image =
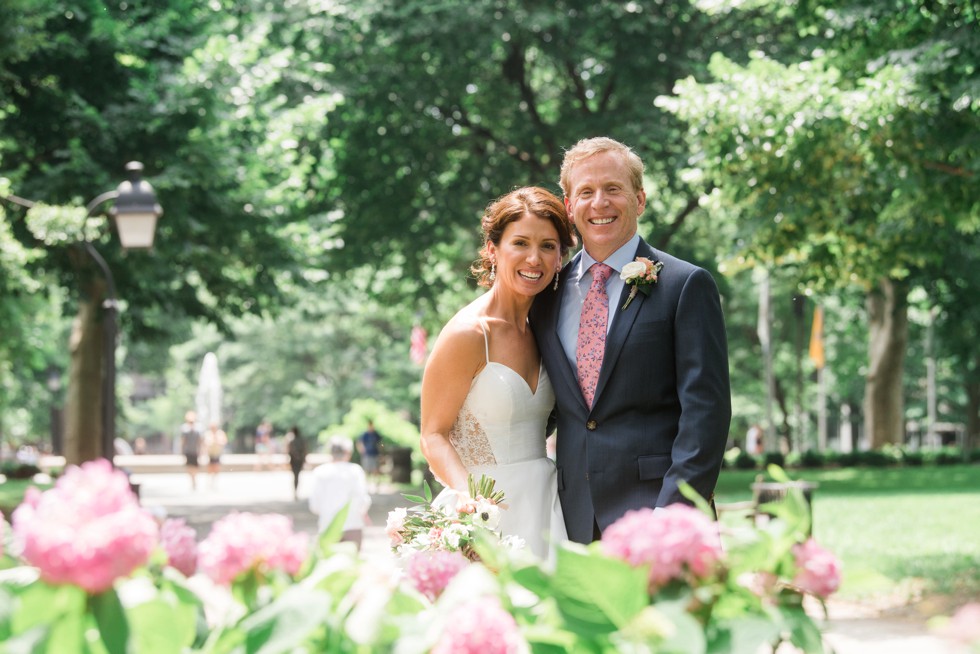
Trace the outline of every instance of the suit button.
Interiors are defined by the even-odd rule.
[[[589,420],[586,425],[587,430],[592,431],[596,430],[597,426],[597,421],[595,420]]]

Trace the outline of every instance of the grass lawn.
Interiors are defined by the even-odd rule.
[[[959,465],[891,468],[856,468],[788,471],[792,478],[820,483],[813,496],[813,537],[843,560],[844,580],[839,594],[840,598],[863,599],[876,596],[905,594],[912,600],[917,593],[951,595],[964,600],[980,596],[980,466]],[[750,485],[759,472],[722,470],[716,494],[719,502],[724,503],[751,499]]]

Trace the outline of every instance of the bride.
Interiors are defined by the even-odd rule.
[[[421,395],[421,450],[437,480],[466,498],[470,473],[477,479],[484,474],[496,480],[496,489],[505,492],[499,527],[503,535],[519,536],[536,556],[547,559],[551,545],[567,538],[557,493],[556,468],[546,454],[547,423],[556,399],[527,320],[534,295],[556,282],[564,254],[575,243],[563,202],[545,189],[527,186],[504,195],[489,206],[482,219],[484,244],[473,269],[479,284],[490,289],[461,310],[445,325],[436,341],[424,371]]]

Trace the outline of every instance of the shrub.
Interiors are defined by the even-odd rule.
[[[192,565],[194,550],[182,525],[150,554],[145,536],[157,536],[131,495],[125,475],[104,461],[86,465],[81,473],[70,468],[57,486],[29,504],[38,520],[18,509],[13,526],[16,538],[56,528],[47,515],[81,513],[94,502],[104,519],[113,521],[112,506],[119,506],[118,524],[131,527],[127,538],[71,544],[111,562],[108,553],[127,565],[106,565],[99,584],[83,587],[84,578],[51,576],[56,557],[40,557],[36,570],[7,551],[0,554],[3,567],[14,568],[0,579],[0,632],[9,651],[34,651],[39,642],[49,651],[75,651],[81,642],[91,651],[120,652],[376,652],[508,652],[553,651],[602,652],[624,651],[727,652],[736,641],[744,652],[775,651],[783,639],[806,651],[824,651],[818,624],[802,609],[804,592],[823,602],[840,584],[840,565],[836,558],[807,536],[806,504],[799,493],[778,504],[775,520],[743,531],[720,534],[705,502],[698,497],[700,510],[681,505],[629,513],[607,530],[608,538],[588,546],[559,544],[554,561],[545,564],[526,551],[511,552],[488,541],[475,543],[481,562],[419,560],[405,571],[392,561],[362,561],[350,544],[340,543],[343,515],[328,527],[311,549],[278,515],[233,514],[219,521],[197,549],[197,570],[189,579],[172,565],[179,559]],[[74,492],[82,481],[100,490],[98,497]]]
[[[775,451],[765,452],[763,459],[763,465],[767,468],[772,465],[783,467],[785,464],[785,457],[781,452]]]
[[[734,464],[735,469],[744,470],[754,469],[758,467],[758,462],[754,456],[747,452],[741,451],[735,459]]]
[[[0,465],[0,474],[4,475],[9,479],[29,479],[42,471],[37,465],[18,461],[3,461]]]
[[[825,462],[825,458],[822,453],[815,449],[808,449],[803,452],[800,458],[800,465],[804,468],[819,468],[824,466]]]

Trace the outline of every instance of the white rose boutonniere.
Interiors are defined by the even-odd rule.
[[[652,285],[657,283],[659,274],[664,264],[660,261],[653,261],[644,257],[637,257],[635,260],[625,265],[621,271],[620,278],[627,284],[631,285],[630,294],[621,309],[625,310],[636,295],[638,290],[642,290],[645,294],[649,294]]]

